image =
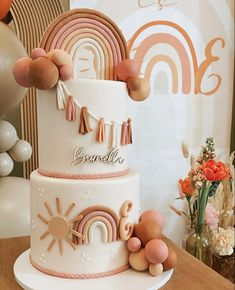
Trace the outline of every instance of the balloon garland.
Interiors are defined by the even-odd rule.
[[[8,175],[12,172],[14,165],[14,161],[17,162],[24,162],[28,160],[31,156],[32,152],[32,148],[30,144],[26,141],[18,138],[17,133],[13,125],[10,123],[6,121],[2,120],[0,120],[0,141],[1,139],[0,146],[0,177],[3,177]]]

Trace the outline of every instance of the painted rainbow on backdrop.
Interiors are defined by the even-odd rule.
[[[162,43],[172,46],[177,53],[179,57],[181,68],[181,77],[179,74],[175,61],[172,57],[165,54],[157,55],[154,56],[149,60],[145,70],[145,78],[150,81],[151,74],[154,67],[156,65],[160,62],[164,62],[169,66],[172,76],[172,91],[175,95],[179,90],[179,80],[182,79],[182,86],[181,91],[185,94],[189,94],[193,90],[195,94],[200,93],[206,95],[212,95],[219,89],[222,80],[221,76],[214,74],[210,74],[207,78],[215,77],[217,81],[214,88],[207,91],[202,91],[202,82],[207,70],[212,63],[219,60],[219,57],[213,56],[212,51],[216,42],[220,41],[223,48],[225,44],[223,38],[219,37],[211,40],[207,45],[205,49],[205,60],[199,65],[195,49],[192,40],[186,31],[179,25],[173,22],[161,20],[158,21],[154,21],[147,23],[139,28],[132,36],[128,43],[128,48],[129,52],[134,52],[134,56],[133,58],[138,64],[140,69],[146,55],[152,46]],[[146,35],[146,31],[149,27],[167,26],[166,27],[175,29],[183,38],[184,42],[171,33],[156,33],[145,36],[141,43],[136,47],[136,41],[142,34]]]
[[[40,47],[44,48],[47,52],[53,49],[63,49],[71,55],[75,64],[79,61],[87,61],[78,54],[83,49],[89,50],[94,56],[93,64],[96,74],[96,78],[100,79],[117,80],[117,75],[116,68],[117,64],[128,57],[128,52],[125,40],[120,30],[112,20],[103,14],[97,11],[89,9],[73,9],[59,16],[47,29],[41,41]],[[84,71],[88,69],[85,67]]]
[[[104,243],[115,242],[118,238],[118,231],[119,219],[117,215],[109,208],[101,206],[93,206],[86,209],[80,213],[83,217],[79,222],[75,223],[74,227],[75,231],[78,228],[81,233],[85,237],[84,240],[78,237],[74,237],[73,243],[78,244],[91,244],[95,243],[96,235],[96,229],[98,228],[101,234],[103,244]]]

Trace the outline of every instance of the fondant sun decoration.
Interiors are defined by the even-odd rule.
[[[81,234],[77,231],[73,229],[71,225],[75,222],[80,221],[83,217],[81,214],[70,220],[67,218],[75,206],[75,203],[71,203],[63,216],[62,211],[62,207],[60,198],[56,198],[56,206],[57,212],[55,215],[46,201],[44,205],[49,215],[49,218],[45,218],[40,214],[37,215],[40,220],[48,227],[46,231],[40,236],[40,240],[44,240],[47,236],[52,235],[52,238],[48,246],[47,251],[51,251],[57,242],[58,243],[59,251],[62,256],[63,252],[63,245],[62,241],[64,240],[69,243],[70,246],[75,250],[77,247],[69,236],[71,234],[83,239],[84,239],[84,235]]]

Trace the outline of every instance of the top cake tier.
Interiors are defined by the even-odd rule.
[[[55,88],[44,91],[38,90],[37,104],[38,122],[39,169],[40,174],[53,177],[64,178],[96,178],[118,176],[125,174],[127,170],[127,145],[122,145],[123,130],[128,130],[127,100],[128,96],[126,85],[124,82],[114,81],[78,79],[62,82]],[[72,100],[68,106],[69,98]],[[63,103],[66,103],[65,108],[63,108]]]

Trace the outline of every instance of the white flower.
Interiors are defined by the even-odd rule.
[[[231,255],[233,252],[233,247],[235,246],[234,235],[234,228],[224,229],[220,227],[219,226],[218,231],[215,231],[212,236],[212,244],[214,249],[218,254],[222,256],[227,255]]]

